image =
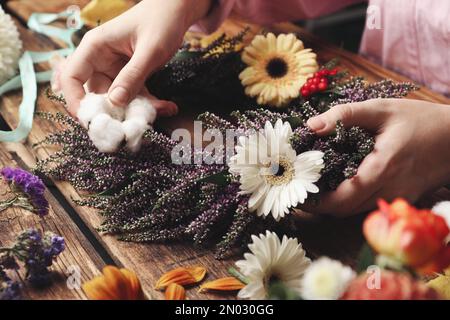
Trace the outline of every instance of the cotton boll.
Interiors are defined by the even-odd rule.
[[[142,96],[139,96],[131,102],[127,108],[125,118],[126,120],[135,119],[142,119],[149,124],[153,124],[156,118],[156,110],[151,103],[149,99]]]
[[[107,114],[102,113],[95,116],[92,120],[90,124],[88,134],[93,144],[97,147],[100,152],[111,153],[116,151],[125,137],[121,122],[113,118]]]
[[[122,127],[125,135],[126,141],[126,148],[132,152],[138,152],[142,144],[142,139],[144,132],[150,128],[148,124],[141,119],[132,119],[130,120],[126,120],[122,123]]]
[[[107,102],[106,107],[106,113],[107,113],[113,118],[117,120],[122,121],[126,118],[125,117],[126,108],[122,107],[115,106],[111,104],[107,98],[106,97]]]
[[[93,93],[87,93],[85,97],[81,100],[79,110],[78,108],[77,116],[79,120],[83,127],[88,128],[89,124],[96,115],[102,114],[108,114],[107,110],[108,102],[105,95],[101,95]]]

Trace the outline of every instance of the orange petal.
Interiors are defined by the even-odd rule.
[[[202,267],[198,266],[193,266],[195,267],[188,267],[186,268],[189,273],[195,278],[196,282],[198,282],[202,281],[206,274],[206,269]]]
[[[180,267],[165,273],[157,282],[154,289],[161,289],[167,287],[169,284],[174,283],[181,285],[188,285],[196,283],[202,280],[206,273],[206,269],[202,267]]]
[[[103,270],[103,274],[108,287],[111,291],[116,293],[116,296],[121,300],[127,299],[128,283],[127,278],[123,274],[117,267],[111,266],[106,266]]]
[[[185,290],[184,287],[175,283],[172,283],[168,285],[166,290],[165,292],[165,296],[166,300],[185,300],[186,298]]]
[[[102,276],[98,276],[87,282],[82,285],[82,288],[89,300],[116,300],[118,299],[113,292],[111,292],[104,281],[104,277]]]
[[[120,270],[122,273],[127,279],[129,284],[128,287],[128,300],[145,300],[145,296],[142,290],[141,284],[139,279],[135,273],[127,269],[122,268]]]
[[[245,287],[245,284],[243,283],[239,280],[234,277],[224,277],[226,278],[221,278],[216,280],[205,283],[200,287],[199,292],[201,292],[207,290],[229,291],[232,291],[239,290]]]

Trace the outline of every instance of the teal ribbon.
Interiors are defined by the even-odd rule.
[[[22,94],[23,98],[19,108],[19,122],[17,128],[11,131],[0,131],[0,142],[17,142],[27,137],[31,131],[35,108],[37,97],[37,83],[44,83],[49,82],[52,76],[52,71],[45,71],[36,73],[34,69],[34,63],[39,63],[48,61],[55,53],[65,57],[71,54],[75,48],[72,39],[73,34],[83,26],[81,21],[77,12],[65,11],[60,13],[33,13],[30,17],[27,24],[30,29],[38,33],[51,37],[59,39],[65,43],[69,47],[47,52],[41,52],[25,51],[19,62],[19,70],[20,74],[0,86],[0,96],[8,92],[22,88]],[[76,28],[64,29],[47,25],[62,18],[74,18],[77,24]]]

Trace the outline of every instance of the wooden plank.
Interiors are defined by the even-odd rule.
[[[89,242],[83,235],[79,229],[51,194],[46,190],[46,197],[50,204],[50,210],[49,215],[42,219],[31,213],[19,208],[10,208],[0,213],[0,242],[1,246],[10,246],[21,231],[34,227],[46,231],[52,231],[64,237],[66,242],[66,249],[55,262],[52,267],[53,275],[52,273],[53,284],[44,290],[39,290],[32,287],[26,282],[23,281],[24,277],[23,270],[14,277],[23,283],[23,294],[25,299],[43,299],[47,300],[66,299],[86,299],[83,291],[79,288],[72,290],[67,287],[66,281],[73,271],[67,268],[72,266],[80,269],[81,283],[85,282],[98,274],[104,265],[103,261]],[[12,154],[7,151],[7,148],[20,149],[25,148],[19,144],[0,144],[0,167],[4,167],[8,166],[17,167],[17,163],[13,159]],[[0,183],[0,194],[6,190],[6,186],[2,180]]]
[[[75,210],[104,246],[116,263],[136,272],[141,280],[145,291],[150,296],[162,298],[163,294],[153,289],[154,285],[159,277],[167,270],[178,266],[189,265],[201,265],[207,268],[209,280],[227,275],[227,268],[234,262],[230,261],[217,261],[210,252],[194,248],[189,244],[164,245],[160,244],[138,244],[118,241],[114,236],[104,235],[99,235],[95,229],[100,225],[102,220],[100,216],[95,210],[85,207],[79,207],[73,203],[71,199],[80,199],[78,192],[66,182],[55,181],[55,184],[69,202],[73,204]],[[50,132],[58,130],[56,125],[35,117],[33,129],[25,143],[26,148],[38,159],[46,158],[54,151],[50,148],[40,148],[36,150],[31,149],[32,144],[42,139]],[[0,113],[10,127],[16,127],[18,122],[17,109],[21,99],[20,92],[4,95],[1,101]],[[27,50],[52,50],[56,47],[50,42],[37,42],[33,33],[19,25],[22,39]],[[65,112],[63,106],[52,103],[44,95],[45,86],[41,86],[37,106],[37,111],[56,112]],[[188,290],[188,298],[192,299],[219,298],[231,298],[231,295],[198,294],[196,290]]]
[[[12,11],[19,17],[26,21],[32,13],[37,13],[60,12],[65,10],[72,5],[76,5],[81,8],[82,8],[91,1],[89,0],[78,0],[74,1],[70,0],[42,0],[38,1],[34,0],[11,0],[6,4],[9,10]]]

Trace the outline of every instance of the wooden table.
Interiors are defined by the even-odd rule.
[[[79,268],[82,282],[92,278],[107,264],[113,264],[134,270],[141,280],[146,294],[154,298],[162,298],[164,294],[152,288],[162,273],[177,266],[202,265],[208,269],[207,280],[227,275],[227,269],[234,261],[217,261],[210,252],[197,249],[188,244],[140,244],[121,242],[112,236],[101,235],[94,229],[101,224],[101,218],[95,210],[75,205],[72,199],[79,199],[80,195],[67,182],[53,181],[54,185],[49,187],[48,198],[51,204],[51,213],[42,221],[19,209],[8,210],[0,214],[0,245],[9,245],[18,232],[32,226],[41,226],[48,230],[53,230],[66,238],[67,248],[53,267],[55,282],[49,289],[39,291],[25,286],[25,297],[35,299],[86,299],[81,289],[67,289],[66,278],[72,275],[73,266]],[[341,220],[329,218],[301,219],[298,224],[299,231],[298,236],[312,258],[323,255],[327,255],[341,260],[352,265],[362,242],[361,227],[363,216],[355,217]],[[325,61],[335,57],[340,57],[344,68],[355,74],[363,75],[371,82],[387,77],[401,82],[407,79],[368,61],[361,57],[327,44],[301,29],[286,23],[269,27],[276,32],[296,32],[305,43],[316,51],[321,60]],[[26,29],[26,21],[32,12],[60,12],[72,4],[85,5],[89,0],[22,0],[20,1],[1,1],[4,7],[14,17],[26,50],[47,51],[59,48],[62,44]],[[50,148],[33,149],[31,145],[59,127],[36,117],[31,135],[22,143],[0,143],[0,166],[20,166],[26,168],[33,167],[37,159],[45,158],[54,151]],[[21,92],[17,91],[3,96],[0,100],[0,129],[15,128],[18,122],[17,108],[21,100]],[[49,101],[44,94],[45,86],[40,86],[37,111],[65,112],[62,106]],[[189,112],[182,112],[181,115],[161,124],[169,129],[182,126],[189,128],[193,121],[193,115]],[[442,103],[450,104],[450,100],[423,87],[419,92],[413,93],[409,97]],[[441,199],[450,199],[450,190],[442,189],[420,201],[423,205],[428,206]],[[199,294],[194,287],[187,294],[189,299],[210,299],[233,298],[235,295]],[[223,28],[227,31],[241,30],[243,24],[232,20]],[[22,279],[24,274],[16,274],[17,279]],[[44,64],[37,69],[47,68]],[[253,26],[256,31],[260,27]]]

